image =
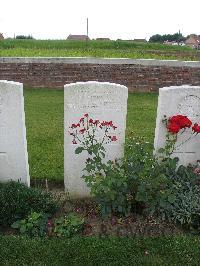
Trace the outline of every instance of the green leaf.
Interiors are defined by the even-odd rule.
[[[20,221],[18,221],[14,222],[11,226],[11,228],[16,229],[18,229],[20,226]]]
[[[163,148],[161,148],[157,151],[160,153],[164,153],[165,151],[165,149]]]
[[[85,149],[82,147],[77,147],[75,151],[75,154],[79,154]]]
[[[20,231],[23,235],[26,231],[27,230],[25,225],[24,225],[20,227]]]
[[[170,203],[174,203],[176,199],[176,196],[174,195],[170,195],[168,196],[168,200]]]

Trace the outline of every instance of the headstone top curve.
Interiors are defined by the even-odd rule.
[[[185,84],[185,85],[178,86],[174,86],[166,87],[159,88],[159,93],[166,92],[175,92],[181,90],[186,90],[191,89],[196,90],[200,90],[200,86],[194,86]]]
[[[68,84],[66,84],[65,83],[64,88],[72,87],[76,87],[77,85],[79,86],[83,86],[87,87],[88,85],[103,86],[117,87],[127,89],[128,91],[128,88],[126,86],[119,84],[107,82],[90,81],[89,81],[85,82],[76,82]]]
[[[23,86],[23,83],[12,81],[4,80],[0,80],[0,84],[10,85]]]

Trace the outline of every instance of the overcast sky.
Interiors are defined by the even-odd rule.
[[[4,37],[13,37],[14,35],[26,35],[31,34],[34,38],[43,39],[66,39],[69,34],[86,34],[86,19],[88,16],[89,22],[89,38],[108,37],[112,39],[121,39],[148,38],[156,33],[163,34],[168,33],[172,34],[180,30],[183,35],[187,35],[191,33],[200,34],[200,0],[116,0],[0,0],[0,30],[4,35]]]

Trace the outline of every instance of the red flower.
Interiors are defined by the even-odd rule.
[[[177,134],[180,130],[181,129],[179,125],[175,123],[171,123],[167,125],[167,128],[169,132],[173,134]]]
[[[191,127],[192,123],[187,117],[187,116],[180,115],[176,115],[169,118],[167,127],[168,131],[172,133],[173,134],[177,134],[180,130],[181,129],[188,127],[189,128]]]
[[[86,130],[86,128],[84,128],[79,131],[82,135]]]
[[[47,226],[49,227],[53,226],[53,223],[51,219],[48,219]]]
[[[111,141],[117,141],[117,137],[116,136],[112,136],[111,139]]]
[[[86,113],[85,112],[84,117],[88,117],[88,113]]]
[[[200,174],[200,167],[198,167],[194,169],[194,173],[199,174]]]
[[[76,124],[72,124],[71,127],[72,128],[76,128],[78,126]]]
[[[81,118],[80,121],[80,123],[84,122],[84,118]]]
[[[93,124],[93,119],[89,119],[89,123]]]
[[[76,140],[74,139],[72,142],[72,144],[77,144]]]
[[[180,127],[180,129],[188,127],[188,128],[191,127],[192,123],[187,117],[187,116],[180,115],[176,115],[176,116],[171,117],[169,120],[170,123],[179,125]]]
[[[200,124],[199,126],[196,122],[192,128],[192,130],[196,133],[200,133]]]
[[[96,120],[92,123],[95,125],[97,125],[99,122],[99,120]]]

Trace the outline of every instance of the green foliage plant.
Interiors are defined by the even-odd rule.
[[[129,178],[130,182],[130,186],[132,189],[131,193],[133,201],[135,204],[138,202],[142,205],[144,204],[146,213],[153,214],[161,213],[164,208],[173,201],[173,195],[170,188],[172,183],[172,179],[168,178],[174,176],[176,167],[176,159],[169,159],[161,162],[157,160],[153,155],[153,145],[140,139],[131,139],[127,145],[127,152],[128,154],[126,160],[126,173]]]
[[[172,190],[176,196],[173,205],[172,203],[168,212],[168,217],[172,220],[195,233],[200,234],[200,179],[199,174],[196,173],[192,167],[188,167],[180,166],[177,171],[177,174],[173,182]]]
[[[32,212],[46,213],[53,214],[58,210],[59,206],[58,202],[53,199],[52,195],[43,191],[36,189],[28,187],[26,185],[16,182],[10,181],[12,182],[0,183],[0,226],[8,226],[17,220],[20,220],[25,218]]]
[[[27,218],[20,220],[18,220],[11,225],[12,228],[17,229],[19,230],[20,234],[26,235],[30,237],[43,237],[47,235],[47,228],[48,216],[49,215],[35,212],[32,212]]]
[[[84,219],[79,217],[75,214],[74,213],[70,213],[66,216],[65,216],[55,219],[54,224],[54,235],[58,237],[71,237],[81,232],[83,228],[84,223]]]
[[[79,120],[78,124],[72,124],[70,128],[70,135],[73,137],[72,144],[79,144],[75,151],[77,155],[83,152],[87,152],[87,157],[83,171],[86,173],[82,177],[91,190],[91,195],[94,196],[101,207],[102,216],[109,215],[114,212],[124,214],[129,212],[130,208],[130,204],[128,194],[129,188],[127,176],[119,161],[111,161],[105,162],[106,151],[105,146],[109,143],[118,141],[116,134],[117,125],[116,127],[112,121],[101,121],[90,118],[88,114],[84,114],[84,116]]]
[[[185,116],[177,115],[167,119],[165,118],[163,122],[167,129],[166,138],[166,146],[160,150],[162,156],[153,159],[150,168],[146,164],[143,169],[147,169],[144,176],[144,170],[139,173],[140,178],[138,182],[136,197],[136,200],[144,202],[146,205],[146,210],[151,214],[159,214],[164,219],[172,220],[181,225],[189,229],[193,229],[197,232],[199,232],[200,218],[200,199],[199,195],[200,189],[200,179],[197,171],[195,171],[193,166],[188,165],[187,167],[178,164],[178,158],[172,158],[171,156],[173,152],[177,147],[177,142],[178,134],[184,134],[186,128],[190,128],[192,126],[192,122]],[[189,136],[184,143],[178,144],[180,146],[189,141],[199,133],[200,133],[200,127],[196,124],[191,128],[194,131],[193,135]]]

